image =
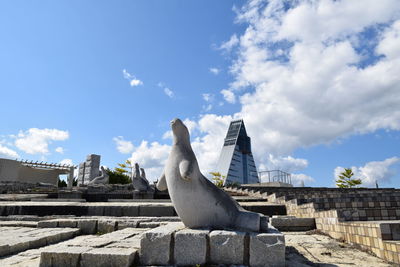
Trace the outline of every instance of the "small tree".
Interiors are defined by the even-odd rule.
[[[337,187],[342,188],[351,188],[356,186],[362,184],[362,183],[361,179],[356,179],[351,177],[354,175],[354,174],[351,168],[345,168],[343,172],[340,173],[336,182]]]
[[[224,184],[225,176],[223,176],[218,172],[210,172],[211,175],[213,175],[212,180],[213,180],[215,185],[220,188],[222,188]]]
[[[130,176],[131,172],[132,173],[134,166],[130,160],[126,160],[125,163],[118,163],[118,167],[114,168],[115,173],[117,174],[121,174],[125,175]]]
[[[121,173],[115,170],[106,169],[106,172],[109,176],[109,183],[112,184],[129,184],[132,182],[130,178],[127,174]]]

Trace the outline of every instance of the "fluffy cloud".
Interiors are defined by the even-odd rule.
[[[225,90],[221,90],[221,93],[226,101],[229,103],[233,104],[236,103],[236,97],[234,93],[232,91],[224,89]]]
[[[145,168],[147,178],[151,181],[157,180],[162,174],[165,163],[170,151],[170,145],[161,144],[157,142],[150,143],[146,141],[142,141],[139,146],[135,147],[130,158],[132,162],[139,163],[140,167]]]
[[[381,161],[374,161],[366,163],[363,167],[356,167],[354,166],[350,168],[353,170],[354,176],[352,177],[362,180],[362,186],[366,186],[373,187],[377,181],[379,185],[384,185],[390,183],[391,178],[396,174],[396,169],[398,172],[400,165],[400,158],[396,157],[392,157]],[[335,168],[334,173],[334,179],[336,180],[340,173],[344,171],[344,168],[339,166]]]
[[[214,67],[210,67],[212,68],[209,68],[209,71],[215,75],[218,75],[220,73],[220,69]]]
[[[58,153],[63,154],[64,152],[64,151],[63,147],[58,147],[54,150]]]
[[[238,45],[239,41],[239,39],[236,34],[235,34],[231,36],[229,40],[223,43],[219,48],[221,49],[229,52],[230,51],[236,46]]]
[[[72,159],[64,159],[59,162],[59,163],[63,165],[65,164],[66,165],[72,165],[70,166],[74,165]]]
[[[134,148],[132,142],[125,140],[124,139],[122,136],[117,136],[119,137],[114,137],[113,140],[115,143],[117,147],[117,149],[120,153],[124,154],[128,154],[132,152]]]
[[[400,93],[400,64],[399,51],[400,5],[395,1],[366,1],[297,1],[289,8],[283,1],[271,1],[267,4],[252,0],[239,11],[238,20],[249,25],[243,34],[238,37],[239,43],[236,50],[238,55],[234,60],[231,71],[235,78],[229,90],[240,94],[241,111],[235,115],[244,118],[249,132],[258,133],[252,138],[257,154],[289,155],[297,148],[332,142],[340,137],[371,132],[381,129],[400,130]],[[371,45],[367,47],[365,36],[368,32]]]
[[[19,157],[18,153],[11,149],[0,144],[0,157],[3,158],[14,159],[19,158]]]
[[[19,149],[29,154],[48,154],[49,150],[48,145],[54,141],[63,141],[69,138],[69,133],[66,131],[55,129],[45,129],[31,128],[26,131],[20,131],[16,137],[15,146]]]
[[[126,71],[128,70],[123,69],[123,77],[129,81],[131,87],[135,87],[141,85],[143,85],[143,82],[142,81],[138,79],[133,75],[128,72]]]
[[[274,0],[268,2],[253,0],[237,11],[237,21],[247,26],[244,32],[235,34],[219,47],[234,56],[230,71],[234,78],[229,88],[220,92],[228,103],[234,103],[239,99],[241,106],[240,111],[231,116],[220,116],[213,114],[202,115],[195,123],[197,132],[192,136],[192,145],[198,158],[201,169],[205,174],[215,167],[230,120],[243,117],[248,132],[252,139],[253,152],[260,168],[268,168],[274,165],[296,173],[292,177],[295,183],[312,182],[313,178],[299,172],[309,164],[305,159],[296,159],[287,155],[291,155],[295,149],[329,143],[346,136],[373,132],[379,129],[400,130],[400,75],[400,14],[400,6],[396,0],[375,1],[371,0],[361,1],[352,0],[340,1],[327,0],[321,1],[309,1],[303,0],[290,2]],[[168,152],[169,146],[156,143],[150,144],[146,143],[142,150],[134,149],[138,160],[142,157],[160,172]],[[159,162],[148,160],[152,152],[158,155]],[[367,169],[363,169],[364,176],[368,174]],[[170,132],[164,137],[171,137]]]
[[[166,87],[164,88],[164,92],[169,98],[173,98],[174,96],[174,92],[170,89]]]

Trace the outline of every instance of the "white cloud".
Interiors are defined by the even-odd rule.
[[[304,186],[311,186],[310,184],[314,183],[315,181],[312,177],[305,174],[291,174],[291,181],[294,186],[300,186],[304,184]]]
[[[213,102],[214,98],[214,94],[208,93],[203,93],[202,96],[204,101],[209,102]]]
[[[143,85],[143,82],[142,81],[138,79],[133,75],[126,71],[128,70],[124,69],[123,70],[123,77],[128,80],[129,80],[130,86],[133,87],[141,85]]]
[[[224,50],[229,52],[230,51],[236,46],[238,45],[239,41],[239,39],[236,34],[235,34],[231,36],[230,39],[222,44],[221,43],[220,49]]]
[[[117,136],[119,137],[114,137],[113,140],[116,144],[117,148],[118,151],[123,154],[127,154],[131,153],[134,149],[132,142],[125,140],[124,139],[122,136]]]
[[[220,73],[220,69],[219,69],[215,67],[211,67],[210,69],[209,67],[209,71],[215,75],[218,75]]]
[[[58,147],[54,150],[58,153],[63,154],[64,152],[64,151],[63,147]]]
[[[352,166],[351,168],[354,174],[354,178],[362,180],[362,186],[374,187],[376,182],[381,186],[387,184],[391,182],[391,178],[395,175],[398,170],[400,166],[400,158],[396,157],[392,157],[381,161],[374,161],[366,163],[364,166],[360,167]],[[344,167],[335,167],[334,174],[334,180],[336,180],[340,173],[344,171]]]
[[[16,137],[15,146],[19,149],[29,154],[48,154],[49,152],[48,145],[54,141],[63,141],[69,138],[69,133],[66,131],[55,129],[45,129],[31,128],[26,131],[20,131]]]
[[[233,104],[236,103],[236,97],[234,93],[232,91],[224,89],[225,90],[221,90],[221,93],[226,101],[229,103]]]
[[[66,164],[64,165],[69,165],[73,166],[74,165],[72,159],[64,159],[59,162],[59,163],[63,165]]]
[[[140,167],[144,168],[146,172],[147,179],[150,181],[154,181],[160,178],[161,174],[162,174],[165,163],[170,151],[170,146],[161,144],[157,142],[150,143],[150,144],[146,141],[142,141],[139,146],[135,147],[130,158],[132,162],[139,163]]]
[[[166,87],[164,88],[164,92],[169,98],[173,98],[174,96],[174,92],[170,89]]]
[[[400,20],[400,6],[397,1],[294,1],[289,9],[283,1],[274,0],[264,4],[259,1],[251,1],[239,11],[238,20],[248,25],[244,33],[238,36],[237,54],[231,67],[234,80],[229,89],[221,92],[228,102],[234,91],[241,103],[241,111],[234,115],[244,119],[249,133],[258,133],[252,135],[253,146],[258,155],[272,154],[276,156],[289,155],[297,148],[329,143],[343,137],[373,132],[379,129],[400,130],[400,81],[399,36]],[[376,32],[367,38],[373,45],[367,49],[364,31],[368,28]],[[378,58],[376,54],[382,54],[386,57]]]
[[[271,154],[269,154],[268,159],[266,166],[268,170],[279,170],[284,171],[290,173],[296,172],[304,169],[308,166],[308,162],[306,159],[296,158],[289,156],[283,157],[285,156],[278,156],[278,157]]]
[[[19,158],[19,157],[18,153],[11,149],[0,144],[0,157],[3,158],[14,159]]]
[[[313,177],[298,172],[307,167],[307,160],[290,157],[295,149],[321,144],[325,144],[351,135],[369,133],[381,129],[400,130],[400,75],[399,43],[400,5],[395,1],[334,1],[330,0],[318,1],[293,1],[291,7],[287,8],[287,2],[272,0],[267,3],[255,0],[245,5],[238,13],[237,20],[248,26],[242,34],[235,34],[219,48],[228,51],[234,50],[234,59],[230,70],[235,79],[229,88],[220,92],[228,103],[235,103],[236,99],[240,100],[241,110],[232,116],[204,115],[197,121],[196,131],[192,136],[192,146],[197,156],[201,170],[206,175],[215,168],[229,123],[232,119],[243,118],[249,135],[252,139],[253,153],[260,166],[268,166],[273,164],[294,173],[292,178],[295,183],[306,182],[313,182]],[[136,158],[144,157],[147,166],[160,176],[170,146],[157,143],[150,144],[146,142],[142,150],[135,148]],[[363,33],[367,28],[375,31],[368,39],[372,45],[366,50],[366,38]],[[165,133],[164,137],[169,138],[171,133]],[[367,168],[362,170],[367,178]]]
[[[202,96],[203,100],[208,103],[207,104],[202,106],[202,110],[203,112],[207,112],[211,110],[213,108],[213,104],[215,99],[215,95],[210,93],[203,93]]]

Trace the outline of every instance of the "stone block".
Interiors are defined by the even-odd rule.
[[[97,231],[101,233],[109,233],[115,231],[117,228],[117,221],[113,220],[98,220],[98,222]]]
[[[81,231],[82,234],[95,234],[97,231],[97,220],[93,220],[87,219],[89,220],[78,220],[77,225],[77,226]]]
[[[131,217],[135,216],[139,216],[139,207],[137,206],[122,206],[122,216],[129,216]]]
[[[104,216],[108,216],[119,217],[123,216],[123,210],[121,206],[105,206],[104,209]]]
[[[30,239],[27,237],[10,237],[10,238],[8,241],[9,249],[9,253],[12,254],[27,250],[28,248],[29,250],[29,243]]]
[[[155,228],[160,226],[160,222],[140,222],[138,226],[140,228]]]
[[[210,259],[211,263],[216,264],[242,265],[245,264],[245,257],[247,254],[245,250],[246,233],[242,232],[230,231],[217,230],[213,231],[209,234],[210,240]]]
[[[0,244],[0,257],[10,254],[10,246],[7,244]]]
[[[55,247],[41,252],[40,263],[40,267],[66,266],[71,267],[76,267],[80,266],[80,260],[81,254],[90,250],[92,248],[84,247]]]
[[[179,265],[188,265],[205,264],[207,261],[207,236],[210,230],[203,230],[185,229],[175,233],[174,250],[174,264]]]
[[[58,227],[62,227],[63,228],[67,227],[72,228],[76,228],[77,226],[77,220],[73,219],[61,219],[59,220],[58,221]]]
[[[259,234],[250,234],[249,249],[249,265],[252,267],[285,267],[285,242],[284,235],[280,233],[261,233]]]
[[[275,217],[271,218],[271,225],[281,231],[303,231],[312,230],[316,228],[315,222],[315,218],[297,218],[290,216],[277,216],[279,217]]]
[[[175,215],[175,211],[173,206],[167,206],[161,205],[163,206],[149,205],[140,205],[139,210],[139,216],[152,216],[156,217],[161,216],[173,216]]]
[[[45,220],[43,221],[39,221],[38,224],[38,228],[54,228],[58,227],[58,220]]]
[[[109,247],[105,248],[98,248],[82,253],[81,258],[80,267],[90,267],[94,266],[99,267],[131,267],[135,259],[137,253],[137,249],[131,248],[112,248]]]
[[[138,222],[137,220],[134,220],[130,221],[124,221],[118,222],[118,230],[124,229],[127,228],[136,228],[138,226]]]
[[[171,243],[173,237],[173,233],[184,228],[183,223],[174,222],[163,226],[158,227],[143,233],[141,238],[140,247],[139,259],[141,265],[169,265],[173,259],[171,259],[172,251]]]
[[[64,229],[60,229],[60,238],[61,240],[65,240],[70,239],[80,234],[80,229],[68,228],[62,228]]]
[[[104,206],[95,205],[92,205],[88,206],[88,216],[104,216]]]

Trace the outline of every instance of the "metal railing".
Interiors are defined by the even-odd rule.
[[[292,184],[291,178],[291,174],[280,170],[270,170],[268,171],[260,171],[258,177],[259,175],[260,182],[280,182],[285,183]]]

